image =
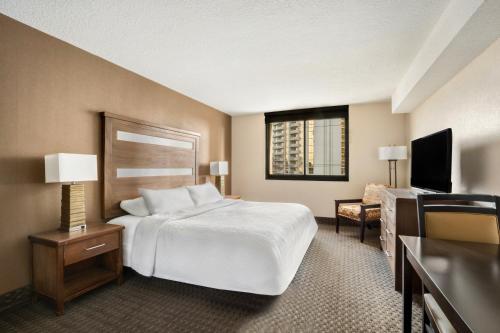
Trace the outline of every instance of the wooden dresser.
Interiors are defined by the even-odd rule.
[[[402,244],[399,235],[418,236],[418,226],[416,200],[416,196],[411,193],[409,189],[387,189],[382,192],[381,199],[381,233],[380,237],[381,247],[385,253],[389,262],[391,269],[395,275],[395,288],[398,292],[402,290]]]
[[[64,303],[76,297],[105,283],[115,280],[120,284],[122,277],[122,232],[123,226],[102,224],[88,226],[84,231],[67,232],[58,230],[29,236],[32,248],[32,266],[34,301],[38,295],[54,300],[56,305],[56,314],[60,315],[64,313]]]

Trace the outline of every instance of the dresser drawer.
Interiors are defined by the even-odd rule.
[[[66,246],[64,252],[64,264],[67,265],[86,259],[93,257],[100,254],[105,253],[118,248],[119,246],[119,234],[115,232],[108,234],[74,243]]]
[[[394,236],[389,233],[388,235],[387,231],[388,229],[386,223],[383,219],[381,222],[381,229],[380,242],[383,253],[386,255],[392,271],[395,272],[395,255]]]
[[[385,195],[384,195],[382,196],[381,197],[381,218],[388,223],[395,223],[395,211],[396,211],[395,207],[395,203],[389,196]]]
[[[385,253],[389,262],[391,270],[392,270],[394,274],[395,271],[395,264],[396,254],[395,252],[396,248],[395,243],[395,239],[387,234],[386,239],[386,246]]]
[[[395,209],[390,207],[391,206],[382,205],[381,208],[381,216],[389,223],[395,223]]]
[[[381,205],[381,221],[387,221],[387,213],[386,215],[384,207],[385,206]]]
[[[393,198],[389,195],[385,193],[384,192],[381,196],[381,202],[382,206],[387,208],[390,210],[394,210],[396,205],[394,198]]]
[[[379,237],[380,243],[381,250],[385,252],[386,248],[386,233],[384,228],[382,226],[381,228],[381,232]],[[383,224],[384,223],[381,223],[381,227]]]
[[[387,250],[391,252],[391,254],[395,255],[396,243],[396,239],[394,235],[392,234],[386,233],[386,242]]]
[[[386,234],[388,239],[392,238],[393,240],[396,236],[396,229],[395,224],[389,220],[384,220],[384,225]]]
[[[388,237],[393,237],[393,239],[396,235],[396,226],[393,220],[384,216],[384,214],[382,214],[381,219],[381,229],[386,233]]]

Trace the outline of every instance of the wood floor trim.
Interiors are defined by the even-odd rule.
[[[316,222],[320,224],[329,224],[334,225],[336,220],[336,218],[332,217],[325,217],[315,216]]]

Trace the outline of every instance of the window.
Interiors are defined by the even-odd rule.
[[[343,181],[348,181],[348,106],[337,106],[331,107],[265,113],[266,131],[266,179],[275,179],[318,180]]]

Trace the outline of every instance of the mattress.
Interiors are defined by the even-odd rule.
[[[139,218],[122,217],[121,220],[114,219],[110,223],[125,225],[124,242],[124,262],[142,275],[161,278],[213,288],[268,295],[278,295],[284,292],[294,277],[311,242],[318,228],[311,211],[301,204],[252,202],[240,200],[223,200],[218,202],[198,207],[169,216],[154,216]]]
[[[125,227],[122,233],[123,249],[123,265],[129,267],[130,265],[130,257],[132,252],[132,248],[135,231],[137,226],[143,218],[131,215],[125,215],[112,219],[107,223],[112,224],[121,225]]]

